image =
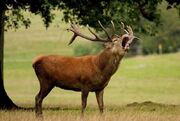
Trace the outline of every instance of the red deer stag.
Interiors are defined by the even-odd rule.
[[[121,35],[115,35],[115,27],[112,21],[112,29],[113,33],[111,37],[109,34],[99,21],[101,27],[105,32],[108,38],[101,38],[89,28],[88,28],[90,32],[95,36],[91,37],[85,35],[81,33],[79,29],[76,25],[72,23],[70,29],[74,34],[69,44],[71,44],[76,38],[78,36],[91,41],[104,42],[105,44],[105,49],[100,53],[96,55],[91,55],[79,57],[71,57],[56,55],[47,55],[38,57],[34,59],[33,66],[36,74],[39,80],[40,86],[40,90],[35,99],[35,110],[37,116],[42,115],[42,101],[55,86],[59,87],[63,89],[77,91],[81,91],[82,109],[82,115],[86,107],[87,99],[89,92],[95,92],[100,112],[102,113],[104,105],[103,102],[103,95],[104,89],[108,84],[111,77],[117,70],[121,60],[129,48],[129,46],[135,37],[132,30],[130,26],[127,26],[127,30],[123,29],[126,33]]]

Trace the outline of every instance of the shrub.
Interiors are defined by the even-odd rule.
[[[102,44],[92,43],[88,45],[82,44],[78,45],[74,47],[74,55],[76,56],[80,56],[92,54],[96,54],[97,53],[101,50],[102,50]]]

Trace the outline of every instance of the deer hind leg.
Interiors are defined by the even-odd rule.
[[[99,90],[101,91],[97,91],[95,92],[97,100],[97,101],[101,115],[103,112],[104,104],[103,100],[103,96],[104,90]]]
[[[47,83],[47,80],[42,80],[44,79],[39,78],[40,84],[40,90],[38,94],[36,95],[35,100],[35,109],[36,117],[42,117],[42,103],[43,99],[47,96],[52,89],[53,87],[53,85]]]

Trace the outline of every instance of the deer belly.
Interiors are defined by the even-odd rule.
[[[61,80],[57,80],[54,82],[56,82],[55,86],[59,87],[66,90],[80,91],[81,91],[81,85],[78,80],[70,79],[70,81],[67,77],[66,79]]]

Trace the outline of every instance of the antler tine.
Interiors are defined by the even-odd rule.
[[[126,28],[125,27],[123,22],[121,22],[122,29]]]
[[[99,36],[93,32],[90,28],[89,25],[87,26],[89,31],[97,38]]]
[[[135,37],[133,34],[133,31],[131,27],[130,26],[126,26],[127,28],[126,32],[127,30],[126,34],[122,35],[122,39],[124,37],[128,37],[133,40]],[[125,30],[125,29],[124,28],[124,30]]]
[[[77,27],[79,26],[75,26],[77,25],[72,22],[71,23],[71,27],[68,29],[66,30],[69,30],[73,32],[74,34],[71,39],[68,45],[70,45],[72,42],[73,44],[73,42],[76,38],[78,36],[91,41],[106,42],[112,41],[108,39],[103,39],[101,38],[97,35],[88,27],[89,31],[96,37],[90,37],[80,32],[79,28]]]
[[[77,35],[75,34],[74,34],[69,43],[68,44],[68,45],[72,44],[75,39],[76,39]]]
[[[94,35],[97,40],[102,40],[102,42],[108,42],[108,39],[103,39],[100,37],[89,28],[89,27],[88,25],[88,29],[91,33],[92,34]]]
[[[141,40],[141,39],[135,36],[134,37],[133,31],[131,27],[132,26],[127,26],[127,28],[129,32],[129,35],[133,38],[131,39],[136,39]]]
[[[129,26],[127,26],[127,29],[130,36],[133,36],[133,31],[131,27]]]
[[[126,34],[130,34],[129,33],[125,28],[125,26],[123,22],[121,22],[122,28]]]
[[[123,29],[126,34],[129,34],[129,32],[125,29]]]
[[[69,46],[72,42],[73,44],[73,42],[76,38],[78,35],[76,34],[74,29],[76,28],[75,24],[71,21],[70,20],[71,24],[71,27],[68,29],[66,30],[69,30],[73,32],[74,34],[71,39],[69,43],[68,44]]]
[[[111,21],[112,27],[112,36],[115,35],[115,27],[113,21]]]
[[[111,38],[107,31],[98,19],[98,22],[101,27],[105,32],[109,40],[111,40]]]
[[[125,28],[125,26],[123,22],[120,22],[121,26],[120,29],[121,27],[121,33],[123,31],[127,34],[129,34],[129,33]],[[119,34],[121,35],[123,34]]]

